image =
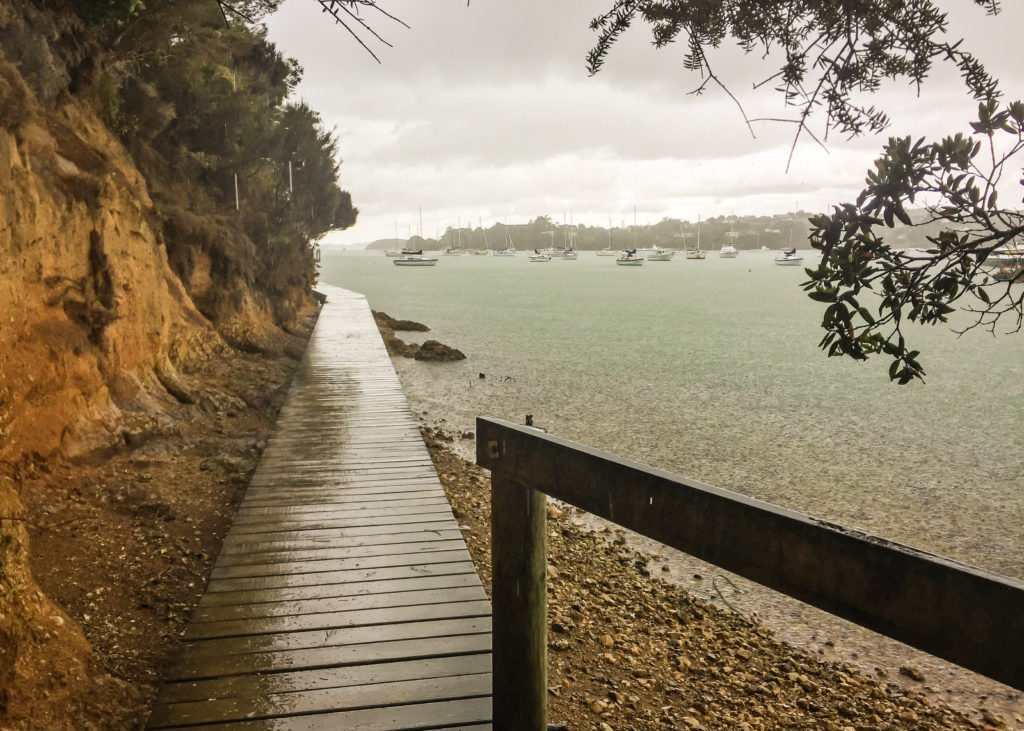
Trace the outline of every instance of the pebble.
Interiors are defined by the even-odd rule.
[[[916,681],[921,682],[925,681],[925,677],[921,671],[911,666],[899,666],[899,673],[904,676]]]

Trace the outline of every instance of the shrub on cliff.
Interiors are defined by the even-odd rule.
[[[232,5],[243,14],[230,13],[230,23],[219,3],[198,0],[164,1],[109,0],[70,6],[104,50],[89,86],[108,123],[124,141],[147,180],[172,265],[204,313],[214,321],[233,316],[254,291],[266,296],[277,324],[288,325],[297,293],[308,293],[317,273],[310,242],[329,230],[353,226],[357,215],[349,194],[338,186],[338,143],[311,108],[288,98],[302,75],[300,66],[280,53],[255,21],[278,4],[273,0],[252,0]],[[202,280],[202,289],[193,290],[192,283]]]

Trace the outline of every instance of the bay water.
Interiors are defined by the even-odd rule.
[[[523,251],[516,257],[441,256],[436,267],[397,267],[381,252],[323,252],[320,280],[365,294],[372,308],[429,325],[429,337],[466,352],[467,360],[451,363],[399,362],[395,364],[413,407],[424,421],[456,434],[473,430],[476,415],[496,416],[523,424],[526,414],[549,432],[675,473],[978,566],[1024,579],[1024,334],[993,335],[978,328],[958,337],[948,326],[911,328],[909,336],[927,373],[925,382],[900,387],[888,381],[883,357],[863,364],[825,356],[818,346],[823,306],[808,299],[798,285],[807,277],[802,267],[776,267],[773,253],[744,251],[735,259],[684,259],[621,268],[612,258],[581,251],[578,260],[531,263]],[[762,619],[775,605],[775,625],[823,625],[790,604],[761,600],[744,605]],[[783,636],[832,655],[836,643],[811,627]],[[675,573],[692,572],[695,593],[726,598],[719,583],[712,589],[706,569],[673,566]],[[877,643],[850,630],[846,658],[870,651],[879,664]],[[941,684],[957,685],[956,670],[943,669]],[[458,446],[471,459],[472,441],[466,438]],[[397,333],[406,340],[423,341],[420,333]],[[1007,694],[1011,707],[1020,708],[1020,695]],[[815,252],[804,252],[806,265],[817,261]],[[958,314],[954,327],[970,322]]]

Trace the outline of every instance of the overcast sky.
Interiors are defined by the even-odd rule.
[[[895,124],[881,137],[829,141],[826,152],[806,137],[798,146],[790,170],[785,172],[793,130],[782,124],[757,124],[753,139],[734,103],[716,88],[697,98],[688,94],[701,80],[682,68],[682,48],[652,49],[647,26],[633,27],[610,53],[605,69],[594,78],[585,73],[585,56],[597,36],[587,27],[591,18],[610,7],[612,0],[472,0],[468,8],[464,0],[381,0],[382,6],[412,27],[405,28],[374,12],[363,16],[393,47],[370,43],[383,63],[377,64],[341,27],[329,24],[314,0],[289,0],[267,22],[271,40],[306,69],[298,92],[338,135],[343,162],[339,179],[360,210],[358,223],[348,231],[329,234],[326,242],[352,247],[381,238],[417,232],[422,207],[423,235],[431,237],[454,224],[524,223],[541,213],[590,225],[631,224],[635,205],[638,224],[653,223],[662,218],[779,213],[797,209],[820,210],[854,197],[888,134],[940,135],[964,129],[974,108],[953,71],[938,72],[926,83],[920,99],[903,84],[887,88],[872,102],[888,110]],[[1024,25],[1024,1],[1005,0],[1003,14],[993,20],[969,0],[940,0],[951,11],[950,37],[963,38],[997,75],[1008,98],[1024,98],[1024,55],[1019,37]],[[752,117],[785,115],[779,94],[754,92],[751,85],[776,69],[728,48],[711,61]]]

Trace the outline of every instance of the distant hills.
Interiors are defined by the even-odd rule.
[[[617,250],[637,247],[696,248],[698,244],[698,226],[696,222],[665,218],[655,224],[608,228],[582,225],[564,226],[554,222],[549,216],[539,216],[527,224],[507,225],[497,223],[487,228],[464,227],[460,229],[449,227],[439,239],[412,236],[408,239],[391,238],[379,239],[366,246],[367,250],[383,250],[407,247],[436,251],[452,247],[467,249],[504,248],[509,239],[519,251],[552,246],[560,248],[571,246],[578,250],[596,250],[609,246]],[[730,238],[738,249],[757,249],[764,246],[774,250],[789,247],[808,248],[807,239],[810,230],[809,217],[814,214],[799,212],[772,216],[715,217],[699,222],[700,249],[717,249]],[[943,226],[937,223],[922,225],[929,215],[923,208],[909,212],[915,226],[898,226],[887,233],[887,238],[893,248],[928,247],[927,235],[936,235]]]

